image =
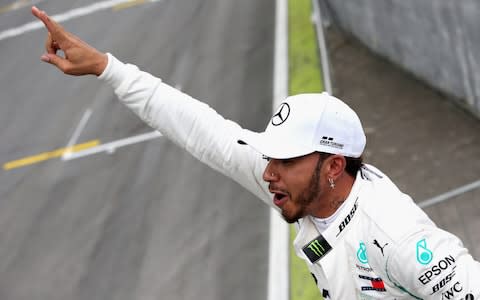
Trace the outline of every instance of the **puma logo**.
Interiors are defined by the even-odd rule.
[[[374,239],[373,244],[379,248],[381,251],[383,257],[384,255],[384,251],[383,249],[389,244],[387,243],[382,247],[376,239]]]

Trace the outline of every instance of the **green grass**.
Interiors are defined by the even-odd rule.
[[[324,90],[321,74],[320,65],[318,54],[318,50],[314,26],[311,20],[312,13],[311,0],[289,0],[289,76],[290,80],[289,85],[289,94],[320,92]]]
[[[314,26],[311,20],[312,11],[311,0],[289,0],[289,94],[321,92],[324,90],[318,53],[317,43]],[[290,233],[291,246],[290,253],[290,278],[291,282],[290,287],[290,300],[314,300],[323,299],[320,294],[308,269],[305,262],[296,256],[292,244],[296,234],[294,226],[290,226]]]
[[[291,239],[290,248],[290,300],[314,300],[323,299],[321,296],[312,276],[309,271],[306,265],[306,262],[296,256],[293,246],[293,240],[296,236],[296,232],[294,227],[292,224],[290,227],[290,241]]]

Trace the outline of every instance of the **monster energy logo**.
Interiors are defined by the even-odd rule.
[[[304,253],[305,253],[311,262],[314,263],[317,261],[331,250],[332,248],[328,242],[324,239],[322,235],[320,235],[315,239],[313,240],[303,248]]]
[[[311,244],[308,245],[308,248],[314,252],[317,256],[322,256],[325,250],[324,247],[320,244],[318,240],[314,240]]]

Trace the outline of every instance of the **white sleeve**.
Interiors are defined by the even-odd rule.
[[[99,78],[114,88],[116,94],[120,100],[150,126],[158,130],[165,136],[200,160],[214,169],[235,180],[268,204],[272,205],[266,183],[262,179],[262,174],[266,164],[259,154],[248,146],[238,144],[237,139],[243,129],[236,123],[225,119],[207,105],[195,99],[164,83],[158,78],[148,73],[140,71],[136,66],[122,63],[112,55],[108,53],[108,63],[106,68]]]
[[[387,273],[389,278],[397,287],[417,299],[480,299],[480,263],[474,260],[462,243],[459,238],[452,234],[435,227],[431,227],[420,231],[405,239],[388,259],[387,266]]]

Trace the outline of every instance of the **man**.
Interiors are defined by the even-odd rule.
[[[457,237],[436,227],[430,219],[378,169],[362,163],[362,154],[367,140],[357,114],[340,100],[325,93],[296,95],[286,99],[275,112],[265,132],[255,133],[243,129],[236,123],[226,120],[206,105],[161,82],[161,80],[131,65],[122,63],[110,54],[101,53],[66,31],[43,12],[33,6],[32,13],[45,24],[49,32],[46,42],[46,54],[42,55],[41,60],[54,65],[67,74],[76,75],[94,74],[113,87],[119,99],[149,124],[206,164],[234,179],[281,213],[286,221],[297,225],[298,233],[294,243],[297,255],[305,260],[316,281],[321,294],[328,299],[480,299],[480,264],[474,260]],[[65,52],[65,58],[55,55],[59,49]]]

